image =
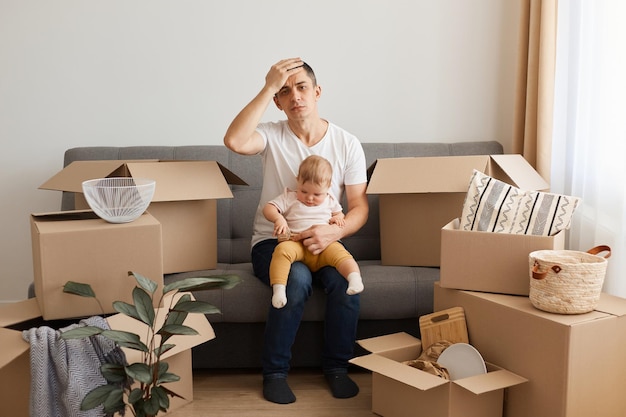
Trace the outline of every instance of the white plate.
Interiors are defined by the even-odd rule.
[[[480,353],[472,346],[466,343],[455,343],[444,350],[438,358],[437,362],[448,370],[451,380],[455,380],[486,373],[487,372],[485,363]]]

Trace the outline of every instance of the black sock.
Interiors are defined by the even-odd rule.
[[[340,373],[336,374],[330,373],[324,375],[329,385],[332,395],[336,398],[350,398],[356,396],[359,392],[359,388],[357,384],[345,373]]]
[[[286,378],[268,378],[263,380],[263,392],[264,398],[268,401],[280,404],[287,404],[295,402],[296,398],[288,384]]]

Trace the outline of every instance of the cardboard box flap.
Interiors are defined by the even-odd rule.
[[[241,178],[227,168],[223,165],[216,161],[196,160],[158,160],[158,162],[183,163],[189,163],[198,162],[200,163],[209,162],[217,164],[221,171],[223,176],[228,184],[232,185],[236,185],[247,186],[248,184]],[[140,161],[133,161],[136,162],[142,162]]]
[[[8,364],[22,354],[30,349],[30,345],[22,339],[22,331],[5,328],[6,327],[31,320],[41,317],[41,312],[37,300],[33,298],[17,302],[0,305],[0,339],[2,342],[2,349],[0,349],[0,369]]]
[[[499,294],[482,292],[466,291],[470,293],[474,296],[480,298],[499,304],[503,304],[508,308],[532,314],[532,315],[567,326],[572,326],[589,322],[600,319],[604,319],[613,316],[613,314],[600,311],[597,309],[588,313],[580,314],[556,314],[542,311],[535,308],[531,303],[528,297],[520,296],[514,296]],[[601,301],[606,294],[601,294]]]
[[[154,225],[158,224],[157,220],[146,212],[141,215],[132,222],[112,224],[102,219],[93,212],[88,210],[70,210],[70,211],[36,214],[31,214],[33,230],[39,233],[69,233],[87,230],[108,230],[120,229],[122,230],[139,226]]]
[[[456,384],[477,395],[506,388],[527,382],[527,379],[503,369],[497,369],[484,374],[478,375],[453,381]]]
[[[48,222],[46,221],[54,222],[59,221],[82,220],[98,220],[102,219],[91,210],[69,210],[67,211],[52,212],[42,213],[35,213],[31,214],[32,218],[36,219],[37,222]]]
[[[466,192],[472,173],[474,169],[525,190],[549,190],[549,185],[520,154],[503,154],[501,155],[480,155],[458,156],[389,158],[378,159],[368,170],[369,180],[367,194],[445,193]]]
[[[522,155],[516,154],[505,154],[501,155],[490,155],[490,167],[488,175],[506,182],[524,190],[548,190],[550,186],[544,179],[526,160]]]
[[[41,316],[41,312],[37,299],[33,298],[13,303],[0,304],[0,327],[7,327],[30,320],[35,319]],[[4,340],[1,337],[0,340]]]
[[[421,345],[421,341],[409,334],[404,332],[400,332],[398,333],[360,340],[356,341],[359,345],[368,351],[374,353],[382,353],[386,351],[393,350]]]
[[[599,302],[594,310],[606,313],[616,316],[621,317],[626,315],[626,303],[624,303],[624,298],[619,297],[606,293],[602,293]]]
[[[222,174],[222,172],[215,161],[173,161],[171,162],[129,163],[128,168],[132,177],[139,178],[148,178],[156,180],[156,187],[153,202],[168,201],[201,200],[207,199],[228,198],[234,197]]]
[[[186,335],[174,336],[167,341],[177,346],[162,355],[163,360],[198,345],[215,338],[215,332],[204,314],[190,313],[183,324],[197,330],[198,335]],[[107,318],[108,323],[112,329],[128,331],[140,335],[143,342],[146,343],[147,326],[143,323],[139,321],[122,314],[117,314]],[[157,330],[161,327],[165,319],[168,309],[165,307],[155,309],[156,316]],[[124,349],[129,363],[140,362],[142,353],[136,350]],[[164,306],[169,306],[171,301],[171,296],[167,296],[164,301]],[[182,294],[177,295],[182,297]]]
[[[222,174],[226,180],[227,183],[231,185],[236,185],[247,186],[248,184],[241,178],[235,174],[227,168],[221,164],[216,162],[222,173]]]
[[[18,357],[30,349],[30,345],[22,339],[22,332],[20,331],[0,328],[0,340],[2,340],[2,349],[0,349],[0,369],[1,369]],[[28,372],[27,368],[24,372]]]
[[[156,187],[153,201],[174,201],[228,198],[234,197],[228,184],[247,185],[244,181],[226,168],[214,161],[195,161],[123,160],[109,160],[105,161],[75,161],[56,174],[38,188],[44,189],[82,193],[82,182],[90,179],[112,177],[124,177],[147,178],[156,180]]]
[[[418,389],[424,391],[449,383],[449,381],[419,370],[410,366],[382,356],[377,354],[371,354],[354,358],[350,362],[364,368],[393,379],[407,385]]]
[[[82,193],[82,182],[91,179],[107,177],[112,172],[120,168],[125,161],[111,160],[105,161],[74,161],[42,184],[39,189],[75,192]]]
[[[419,157],[378,159],[367,189],[367,194],[433,193],[454,192],[467,192],[469,182],[474,168],[484,172],[488,166],[489,156],[441,157]]]

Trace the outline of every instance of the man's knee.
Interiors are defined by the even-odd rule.
[[[336,270],[336,268],[327,266],[320,269],[317,273],[320,280],[327,293],[332,292],[336,290],[340,293],[345,292],[347,288],[347,282],[345,278]]]
[[[310,295],[312,290],[312,275],[310,270],[306,265],[301,262],[296,262],[291,265],[291,269],[289,275],[287,289],[288,297],[302,297],[307,300]]]

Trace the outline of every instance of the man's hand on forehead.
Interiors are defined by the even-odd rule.
[[[300,63],[301,64],[288,69],[288,71],[291,71],[296,70],[300,68],[303,68],[304,66],[304,62],[303,64],[301,60]]]
[[[280,61],[272,66],[266,78],[266,83],[273,85],[276,92],[283,88],[288,78],[293,75],[303,71],[304,61],[300,58],[288,58]]]

